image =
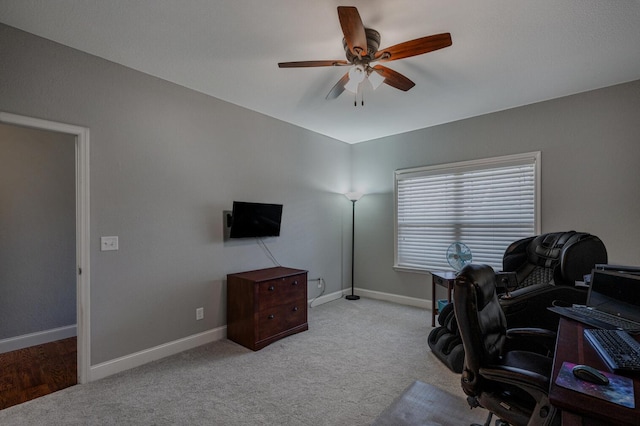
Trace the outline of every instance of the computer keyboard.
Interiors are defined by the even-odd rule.
[[[630,334],[622,330],[590,329],[584,329],[584,336],[594,348],[614,373],[623,372],[640,372],[640,343],[635,340]]]
[[[640,324],[630,320],[623,318],[604,312],[596,310],[586,306],[574,306],[566,308],[570,311],[579,316],[593,319],[604,322],[618,329],[629,331],[636,331],[640,330]]]

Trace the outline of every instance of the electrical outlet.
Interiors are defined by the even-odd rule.
[[[118,250],[118,236],[105,236],[101,237],[101,251],[111,251]]]
[[[196,320],[202,320],[204,317],[204,308],[202,307],[196,309]]]

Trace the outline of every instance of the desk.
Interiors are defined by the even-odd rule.
[[[432,327],[435,327],[435,318],[437,311],[436,285],[442,286],[447,288],[448,294],[447,302],[451,302],[451,297],[455,279],[457,273],[452,271],[437,271],[435,272],[431,272],[432,276]]]
[[[557,338],[549,396],[551,403],[562,410],[562,425],[640,425],[640,375],[631,376],[634,380],[635,409],[628,408],[594,397],[555,385],[555,380],[562,365],[566,361],[578,364],[586,364],[604,371],[610,371],[597,353],[583,337],[584,324],[565,318],[561,318],[559,324]]]

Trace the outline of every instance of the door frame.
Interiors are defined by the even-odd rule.
[[[89,148],[89,128],[13,114],[0,111],[0,123],[10,124],[19,126],[68,134],[75,136],[75,160],[76,222],[76,258],[77,268],[76,272],[77,352],[77,371],[78,383],[82,384],[90,381],[90,256],[90,202],[89,165],[90,161]]]

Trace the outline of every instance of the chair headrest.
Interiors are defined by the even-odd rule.
[[[496,289],[495,278],[495,272],[490,266],[481,264],[468,264],[459,272],[458,277],[463,277],[468,282],[472,283],[476,288],[476,300],[478,310],[482,310],[487,304],[491,302],[495,294]]]
[[[528,247],[528,259],[530,263],[549,268],[555,267],[559,263],[563,247],[585,234],[574,231],[558,232],[543,234],[535,237]]]

